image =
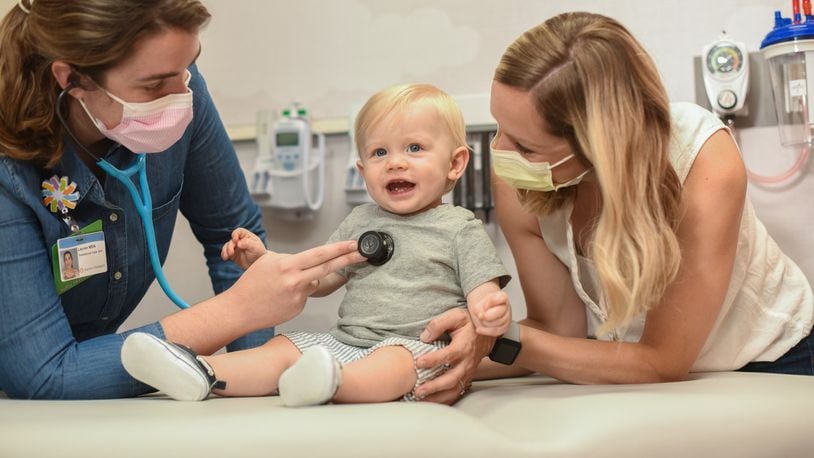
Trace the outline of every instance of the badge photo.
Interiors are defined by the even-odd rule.
[[[107,271],[104,235],[101,231],[64,238],[57,241],[57,249],[60,266],[60,278],[63,282],[93,275]]]
[[[60,272],[62,281],[65,281],[76,278],[79,274],[79,267],[75,260],[77,259],[76,252],[76,248],[64,250],[60,254]]]

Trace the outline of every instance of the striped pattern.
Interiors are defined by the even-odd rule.
[[[343,366],[363,358],[380,348],[390,346],[402,346],[412,353],[417,380],[413,390],[403,396],[401,401],[416,401],[415,390],[418,386],[439,376],[448,369],[447,365],[438,366],[426,369],[421,369],[415,366],[415,360],[421,356],[444,347],[449,343],[445,341],[436,341],[430,344],[415,340],[403,338],[388,338],[370,348],[352,346],[341,342],[328,333],[298,332],[287,332],[282,335],[287,338],[302,352],[312,346],[319,345],[326,347]]]

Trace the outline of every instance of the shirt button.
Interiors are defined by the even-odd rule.
[[[115,213],[111,213],[109,216],[109,220],[112,222],[116,222],[118,219],[118,215]]]
[[[120,271],[116,271],[113,276],[116,281],[117,279],[117,281],[121,279],[123,275],[122,274]]]

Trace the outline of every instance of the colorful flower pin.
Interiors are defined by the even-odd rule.
[[[42,188],[43,204],[50,209],[53,214],[59,211],[64,214],[69,210],[75,208],[80,195],[75,182],[69,182],[67,176],[59,177],[55,175],[48,180],[42,181]]]

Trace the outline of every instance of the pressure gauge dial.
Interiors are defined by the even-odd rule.
[[[741,49],[733,44],[724,42],[715,45],[709,51],[706,56],[706,65],[709,72],[716,76],[724,77],[736,74],[742,70],[744,63],[744,57]]]
[[[718,114],[724,116],[748,114],[744,103],[748,91],[749,55],[744,44],[730,39],[724,34],[715,41],[703,47],[701,57],[701,69],[705,91],[711,108]]]

